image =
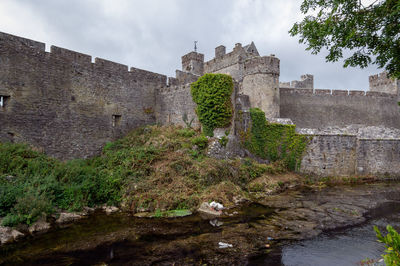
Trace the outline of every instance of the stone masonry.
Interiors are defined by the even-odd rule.
[[[399,81],[387,79],[386,74],[370,77],[370,91],[314,90],[314,77],[308,74],[301,76],[301,80],[288,83],[279,83],[280,61],[273,55],[261,57],[254,43],[244,46],[238,42],[230,53],[222,45],[215,48],[215,58],[205,62],[203,53],[191,52],[182,57],[182,70],[176,70],[176,77],[171,77],[124,65],[97,58],[92,62],[92,56],[53,46],[46,53],[45,44],[0,32],[0,141],[25,142],[56,158],[65,159],[93,156],[100,153],[104,144],[117,138],[140,126],[158,123],[163,125],[172,124],[185,126],[190,121],[193,127],[200,127],[195,111],[196,106],[191,97],[190,84],[206,73],[223,73],[231,75],[235,82],[235,92],[232,96],[233,105],[243,111],[243,117],[249,117],[248,110],[251,106],[261,108],[269,121],[295,123],[300,133],[314,136],[304,155],[301,172],[320,175],[386,174],[400,176],[400,135],[396,130],[400,130]],[[233,140],[238,128],[249,128],[235,120],[228,139]],[[339,133],[333,128],[344,128],[358,124],[357,132]],[[391,138],[383,137],[390,133]],[[370,132],[366,138],[364,132]]]

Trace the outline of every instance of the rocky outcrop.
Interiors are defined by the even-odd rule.
[[[24,236],[24,234],[12,228],[8,227],[0,226],[0,243],[1,245],[15,241],[19,239]]]

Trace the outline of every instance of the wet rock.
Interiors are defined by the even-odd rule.
[[[61,224],[69,223],[80,219],[84,217],[84,214],[80,213],[72,213],[62,212],[59,217],[56,221],[56,223]]]
[[[138,212],[140,213],[135,213],[134,216],[137,217],[142,218],[151,217],[152,213],[148,212]]]
[[[47,223],[45,219],[41,219],[37,221],[28,228],[28,230],[31,234],[44,233],[48,231],[51,227],[50,223]]]
[[[222,212],[223,211],[219,211],[212,208],[207,202],[203,202],[198,210],[198,211],[200,215],[203,219],[209,219],[211,220],[216,218],[220,216],[221,216]]]
[[[0,243],[1,245],[15,241],[24,236],[24,234],[12,228],[8,227],[0,226]]]
[[[233,201],[235,205],[239,205],[244,203],[249,200],[247,200],[247,199],[240,196],[234,196],[233,199]]]
[[[107,214],[111,214],[116,212],[119,211],[119,208],[118,208],[114,206],[103,206],[103,208],[102,208],[106,213]]]
[[[96,211],[96,208],[86,207],[88,206],[84,207],[83,208],[83,212],[88,215]]]

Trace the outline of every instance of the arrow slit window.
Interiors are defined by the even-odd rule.
[[[9,99],[9,96],[1,95],[0,96],[0,110],[4,110],[6,107],[7,103]]]

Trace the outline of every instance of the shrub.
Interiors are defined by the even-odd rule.
[[[178,134],[183,137],[189,138],[195,135],[196,133],[193,129],[187,128],[179,130],[178,129]]]
[[[220,142],[221,146],[226,147],[226,146],[228,142],[228,138],[225,136],[223,136],[219,139],[219,144]]]
[[[389,266],[400,265],[400,236],[397,232],[392,226],[388,225],[387,226],[387,230],[388,234],[384,237],[382,234],[377,227],[378,226],[374,226],[374,229],[376,233],[379,242],[381,242],[385,244],[385,253],[387,253],[381,256],[385,259],[384,260],[385,264]]]
[[[208,144],[208,140],[206,136],[202,135],[197,137],[196,137],[192,139],[192,143],[193,145],[197,145],[199,149],[203,150],[204,149],[206,148]]]
[[[193,100],[197,105],[196,112],[200,122],[203,127],[203,133],[208,136],[213,136],[213,130],[218,127],[225,127],[229,125],[233,113],[231,99],[230,99],[234,86],[232,78],[228,75],[224,74],[206,74],[201,77],[195,82],[191,84],[191,92]]]

